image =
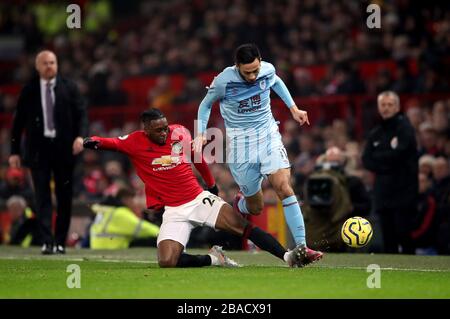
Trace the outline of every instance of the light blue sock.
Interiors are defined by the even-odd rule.
[[[283,208],[286,221],[287,224],[295,241],[296,245],[302,244],[306,244],[305,233],[305,229],[304,222],[300,206],[295,195],[289,197],[282,200]]]
[[[245,198],[241,198],[238,202],[238,204],[237,204],[240,211],[244,214],[249,214],[249,212],[246,206],[246,203]]]

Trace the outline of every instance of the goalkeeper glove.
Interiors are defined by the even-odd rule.
[[[100,142],[98,141],[93,140],[89,137],[88,137],[83,140],[83,146],[84,148],[97,150],[99,147]]]
[[[214,184],[214,185],[208,188],[207,190],[211,193],[217,196],[218,196],[219,190],[216,184]]]

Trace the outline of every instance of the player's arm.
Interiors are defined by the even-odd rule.
[[[200,152],[204,144],[206,144],[206,137],[205,133],[210,116],[213,104],[218,100],[224,96],[224,86],[220,83],[221,81],[217,77],[211,84],[206,95],[201,102],[198,110],[197,123],[197,135],[194,141],[194,149],[196,152]]]
[[[105,138],[97,136],[93,136],[91,137],[86,137],[83,141],[83,147],[87,149],[100,150],[122,151],[123,153],[123,147],[121,147],[120,142],[121,140],[117,138]]]
[[[275,92],[283,101],[289,109],[291,113],[293,118],[302,125],[305,123],[310,124],[307,113],[308,112],[298,109],[288,89],[282,79],[275,74],[275,80],[272,88]]]

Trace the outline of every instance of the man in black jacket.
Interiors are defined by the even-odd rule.
[[[400,113],[400,103],[398,95],[391,91],[386,91],[379,94],[377,100],[379,112],[382,118],[382,122],[370,132],[362,157],[364,167],[375,173],[374,198],[375,209],[380,217],[384,241],[384,248],[386,253],[398,253],[401,245],[400,252],[414,254],[415,250],[410,237],[412,220],[417,209],[418,187],[418,159],[417,144],[414,130],[406,116]]]
[[[50,51],[41,51],[36,58],[36,66],[39,76],[30,81],[22,90],[20,94],[14,118],[11,136],[11,155],[8,160],[11,167],[21,167],[21,138],[24,130],[26,139],[25,143],[24,164],[30,167],[34,186],[36,210],[39,227],[39,234],[43,245],[42,254],[65,253],[65,242],[70,223],[72,204],[72,193],[73,171],[76,157],[83,149],[83,136],[87,136],[87,117],[85,104],[75,84],[67,79],[57,76],[57,60],[55,54]],[[54,181],[57,206],[57,214],[54,237],[52,233],[52,208],[51,183],[52,173]]]

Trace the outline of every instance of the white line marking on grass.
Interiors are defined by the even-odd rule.
[[[427,272],[449,272],[450,270],[446,269],[420,269],[410,268],[412,269],[404,268],[385,267],[379,269],[381,270],[396,271],[406,271]],[[347,269],[362,270],[366,270],[367,268],[366,267],[348,266],[337,266],[317,265],[312,266],[315,268],[320,268],[341,269]]]
[[[13,260],[45,260],[68,261],[72,261],[81,262],[86,261],[101,262],[122,263],[120,262],[129,263],[152,264],[156,264],[159,262],[157,261],[131,260],[113,259],[99,259],[87,257],[79,258],[50,258],[30,257],[8,256],[2,256],[0,259]],[[450,269],[420,269],[412,268],[410,269],[406,268],[384,267],[379,270],[396,271],[404,271],[427,272],[450,272]],[[340,266],[322,265],[314,264],[310,266],[306,266],[306,268],[316,268],[339,269],[367,270],[367,267],[351,266]],[[263,264],[250,264],[241,266],[245,267],[274,267],[290,268],[285,265],[281,265],[279,266],[275,265]]]
[[[121,263],[119,262],[130,263],[134,263],[155,264],[159,262],[155,261],[132,260],[108,259],[104,259],[88,258],[89,257],[83,258],[50,258],[28,257],[8,256],[4,257],[2,256],[0,259],[9,260],[42,260],[63,261],[74,261],[81,262],[85,261],[104,262]]]

